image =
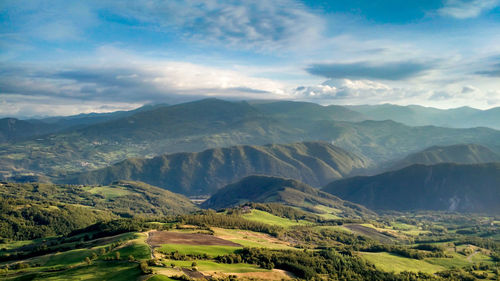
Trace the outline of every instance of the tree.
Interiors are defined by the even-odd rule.
[[[115,256],[116,260],[120,260],[120,252],[116,251],[118,252],[115,252]]]

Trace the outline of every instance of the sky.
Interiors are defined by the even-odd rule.
[[[150,103],[177,103],[211,97],[234,100],[267,99],[307,101],[323,104],[415,104],[440,108],[468,106],[484,109],[500,106],[500,0],[337,0],[333,1],[263,0],[234,1],[220,0],[133,0],[63,0],[1,0],[0,6],[0,116],[24,118],[132,109]]]

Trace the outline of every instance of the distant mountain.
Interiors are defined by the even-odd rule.
[[[419,126],[430,125],[446,127],[459,128],[488,127],[496,129],[500,129],[500,107],[494,108],[487,110],[481,110],[468,107],[463,107],[445,110],[434,108],[414,105],[406,106],[401,106],[389,104],[383,104],[381,105],[371,105],[345,106],[350,110],[355,111],[363,115],[366,119],[373,120],[391,120],[412,126]]]
[[[481,163],[498,162],[500,163],[500,155],[494,152],[485,146],[474,144],[457,144],[459,145],[445,146],[434,146],[417,153],[412,154],[397,162],[392,168],[401,168],[415,164],[422,164],[431,165],[441,163],[477,164]]]
[[[51,126],[46,124],[40,123],[34,123],[26,121],[13,118],[4,118],[0,120],[0,143],[12,141],[18,141],[34,135],[43,134],[50,130],[51,130]]]
[[[425,210],[435,210],[468,212],[491,213],[500,214],[500,163],[478,164],[457,164],[445,163],[430,166],[424,165],[415,165],[396,171],[368,177],[357,177],[338,180],[327,185],[323,190],[324,191],[375,210],[398,210],[402,211]]]
[[[367,119],[361,114],[355,111],[346,108],[346,107],[334,105],[324,106],[315,103],[305,102],[283,101],[249,101],[250,104],[262,112],[276,118],[282,118],[296,120],[302,120],[317,121],[321,120],[340,121],[351,121],[355,122]]]
[[[102,169],[68,176],[63,180],[68,183],[89,184],[106,184],[120,179],[141,181],[165,188],[175,192],[190,195],[210,194],[229,183],[253,174],[262,174],[294,178],[319,187],[334,179],[343,177],[357,170],[365,168],[371,164],[368,160],[347,152],[330,144],[322,142],[305,142],[285,145],[250,146],[246,145],[212,149],[197,153],[180,153],[163,155],[150,159],[129,159]]]
[[[357,217],[374,214],[362,206],[346,201],[342,200],[337,197],[319,190],[296,180],[275,177],[255,175],[244,178],[235,183],[228,185],[217,192],[200,206],[206,208],[219,209],[237,206],[247,202],[260,203],[268,203],[272,202],[279,203],[294,207],[304,208],[307,210],[314,210],[315,207],[320,206],[337,209],[336,215],[341,216]]]
[[[243,102],[232,102],[215,99],[208,99],[176,105],[159,107],[151,110],[138,112],[132,115],[83,127],[75,127],[56,133],[20,142],[0,144],[0,173],[7,177],[35,173],[42,173],[55,178],[60,174],[70,172],[88,171],[104,167],[131,157],[145,157],[149,158],[166,153],[187,152],[198,152],[206,149],[239,145],[263,145],[271,143],[288,143],[308,141],[323,141],[330,142],[343,149],[366,157],[376,163],[395,160],[434,145],[450,145],[462,143],[475,143],[488,146],[495,151],[500,151],[500,131],[487,128],[461,129],[450,129],[431,126],[419,127],[411,127],[392,121],[374,121],[352,122],[332,120],[347,115],[346,111],[339,111],[334,107],[333,112],[345,112],[337,116],[324,107],[292,102],[281,102],[269,105]],[[295,108],[290,114],[285,114],[287,108]]]
[[[73,127],[80,127],[87,126],[113,120],[130,116],[140,112],[148,111],[163,107],[167,107],[169,104],[151,104],[149,105],[145,105],[135,109],[126,111],[118,111],[103,113],[93,113],[81,114],[69,116],[61,116],[51,117],[39,119],[34,119],[26,120],[29,122],[38,123],[42,123],[50,125],[55,128],[54,131],[59,131]]]

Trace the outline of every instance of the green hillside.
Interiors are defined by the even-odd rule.
[[[422,165],[415,165],[396,171],[368,177],[356,177],[335,181],[327,185],[323,190],[339,197],[365,206],[372,209],[397,210],[405,211],[416,210],[436,210],[500,214],[500,164],[496,163],[484,164],[457,164],[445,163],[430,166]]]
[[[249,202],[260,203],[281,203],[290,206],[302,208],[311,211],[317,211],[319,214],[323,208],[334,210],[335,215],[343,217],[358,217],[366,215],[372,215],[373,213],[365,208],[356,204],[342,200],[337,197],[321,191],[296,180],[265,176],[249,176],[235,183],[229,185],[221,189],[200,206],[206,208],[218,209],[236,206]]]
[[[487,147],[475,144],[458,144],[460,145],[444,146],[434,146],[417,153],[411,154],[395,164],[394,167],[398,167],[400,168],[416,164],[422,164],[429,165],[442,163],[476,164],[494,162],[500,162],[500,156]]]
[[[188,213],[197,209],[189,199],[179,194],[140,182],[128,181],[117,181],[105,186],[101,185],[97,186],[89,186],[61,185],[37,183],[26,183],[22,184],[10,183],[4,183],[0,188],[0,194],[4,197],[26,199],[38,201],[56,202],[68,204],[77,204],[91,207],[103,210],[109,210],[116,214],[127,216],[142,215],[167,215]]]
[[[165,188],[174,192],[190,195],[210,194],[227,184],[253,174],[262,174],[294,178],[319,187],[335,179],[341,178],[355,171],[369,166],[369,161],[325,142],[304,142],[286,145],[251,146],[247,145],[212,149],[197,153],[180,153],[163,155],[150,159],[129,159],[99,170],[69,176],[63,181],[74,184],[106,184],[120,179],[141,181]]]

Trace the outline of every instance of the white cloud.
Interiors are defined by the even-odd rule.
[[[444,7],[438,10],[438,13],[443,16],[447,16],[459,19],[466,19],[478,17],[482,12],[490,10],[496,7],[500,4],[500,0],[447,0]]]
[[[153,25],[159,30],[180,32],[184,37],[202,42],[222,44],[242,48],[253,48],[263,50],[282,48],[292,48],[315,42],[319,39],[324,24],[322,19],[309,11],[303,4],[294,0],[281,0],[269,1],[265,0],[243,1],[217,0],[164,1],[160,0],[140,1],[123,4],[115,3],[114,11],[125,17],[135,19]]]

